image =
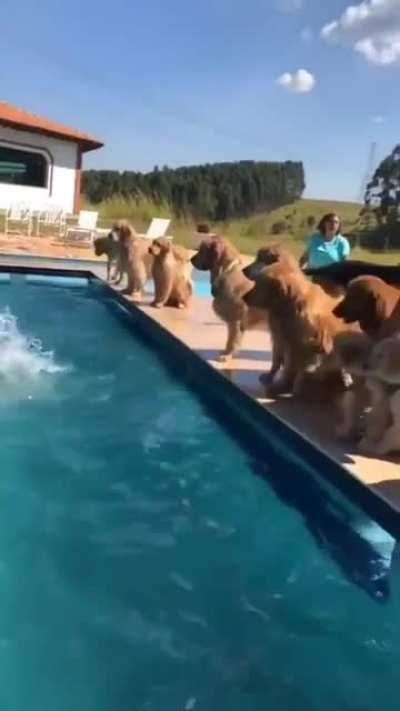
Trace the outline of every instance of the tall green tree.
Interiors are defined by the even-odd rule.
[[[389,214],[390,208],[400,205],[400,145],[396,145],[391,154],[382,161],[376,170],[372,179],[366,188],[365,201],[367,207],[375,207],[379,208],[381,215],[386,216]]]
[[[243,216],[291,202],[301,196],[305,187],[303,163],[289,161],[284,163],[272,162],[241,161],[234,163],[220,163],[195,166],[186,166],[173,170],[165,166],[160,170],[157,165],[152,172],[146,174],[130,171],[86,171],[83,175],[83,191],[91,202],[98,203],[117,194],[135,198],[141,194],[151,198],[156,202],[164,200],[171,204],[172,210],[179,215],[216,220]]]

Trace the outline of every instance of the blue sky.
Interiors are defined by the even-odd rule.
[[[70,0],[66,3],[59,0],[2,0],[1,83],[0,98],[95,134],[106,142],[105,149],[86,156],[85,167],[146,170],[157,164],[171,166],[237,159],[276,160],[304,160],[308,196],[355,200],[358,195],[371,141],[378,141],[378,158],[385,156],[399,140],[398,125],[399,56],[382,54],[382,43],[392,42],[389,49],[398,47],[382,30],[381,16],[378,30],[372,10],[365,27],[365,12],[354,18],[343,15],[350,3],[346,0],[143,0]],[[276,82],[283,73],[306,69],[315,79],[315,86],[308,92],[296,93]],[[400,0],[381,0],[390,16],[383,17],[393,33]],[[321,29],[334,19],[339,23],[321,37]],[[353,3],[368,8],[371,0]]]

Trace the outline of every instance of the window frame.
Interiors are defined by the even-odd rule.
[[[46,178],[44,186],[38,186],[6,182],[0,182],[0,190],[2,185],[17,188],[39,190],[47,190],[50,197],[53,191],[53,176],[54,160],[52,154],[47,148],[26,143],[11,141],[0,138],[0,147],[8,148],[17,151],[35,153],[43,156],[46,162]]]

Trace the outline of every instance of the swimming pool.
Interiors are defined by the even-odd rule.
[[[125,711],[163,711],[188,710],[227,711],[375,709],[397,710],[398,665],[400,658],[398,550],[393,538],[312,472],[305,472],[287,452],[247,445],[188,386],[191,374],[169,359],[167,349],[151,347],[137,326],[132,327],[117,302],[99,287],[70,282],[76,288],[61,288],[38,281],[29,284],[22,273],[0,285],[0,330],[2,393],[0,404],[2,517],[1,526],[0,698],[6,711]],[[24,336],[42,340],[31,344]]]
[[[83,260],[64,258],[50,258],[33,255],[5,255],[1,254],[1,261],[3,265],[28,265],[39,268],[47,267],[55,269],[66,268],[73,268],[77,266],[80,269],[94,270],[101,278],[106,279],[106,265],[105,261],[81,259]],[[206,272],[202,272],[193,268],[192,273],[192,277],[194,288],[194,294],[198,297],[211,297],[211,291],[209,274]],[[152,294],[153,292],[153,284],[151,280],[146,284],[146,292]]]

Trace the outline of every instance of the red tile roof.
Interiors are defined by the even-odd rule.
[[[6,102],[0,102],[0,124],[5,125],[22,130],[27,130],[78,143],[83,151],[90,151],[102,147],[104,143],[87,134],[64,125],[44,118],[14,106]]]

